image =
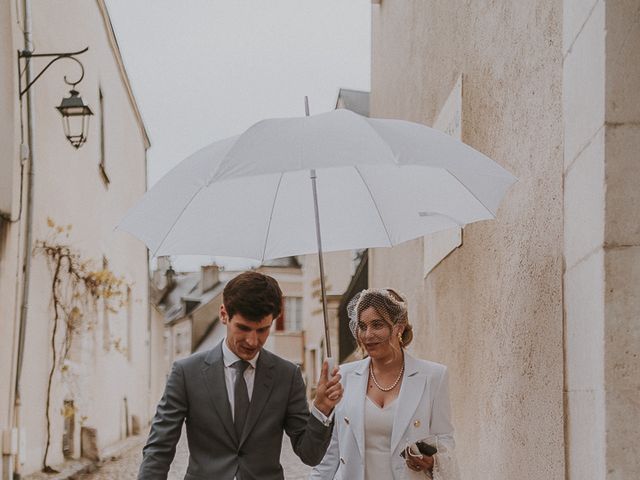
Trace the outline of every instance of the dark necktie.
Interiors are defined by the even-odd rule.
[[[245,371],[250,365],[248,361],[240,360],[231,365],[236,371],[236,376],[234,386],[234,423],[238,439],[240,440],[243,430],[250,403],[246,382],[244,376]]]

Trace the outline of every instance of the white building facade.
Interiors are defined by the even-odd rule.
[[[128,209],[146,190],[146,152],[150,144],[127,77],[104,1],[27,1],[0,4],[0,365],[0,428],[2,432],[2,479],[10,479],[14,473],[25,475],[82,455],[96,455],[147,424],[152,412],[151,392],[163,374],[154,364],[161,357],[161,329],[153,328],[148,301],[148,263],[145,245],[113,228]],[[18,66],[17,52],[26,49],[23,30],[31,30],[36,53],[73,52],[89,46],[89,50],[77,57],[84,67],[84,79],[75,87],[92,111],[86,143],[77,150],[66,140],[56,107],[71,87],[63,82],[64,75],[72,82],[81,73],[78,64],[66,58],[55,62],[20,100],[18,77],[25,65]],[[52,284],[56,271],[55,258],[40,249],[43,240],[76,256],[76,267],[86,276],[76,289],[62,259],[56,286]],[[32,78],[36,76],[52,58],[31,59]],[[29,123],[27,101],[29,94],[33,115]],[[92,280],[97,286],[92,294],[86,288]]]

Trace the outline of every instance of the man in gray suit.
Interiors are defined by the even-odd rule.
[[[245,272],[231,280],[224,289],[220,317],[228,330],[225,340],[208,352],[199,353],[175,362],[152,424],[138,476],[139,480],[166,479],[185,420],[190,456],[185,480],[270,480],[283,479],[283,472],[279,461],[283,431],[290,437],[294,451],[306,465],[314,466],[322,460],[331,439],[333,409],[343,394],[337,367],[332,373],[332,379],[328,379],[328,366],[324,363],[311,414],[308,407],[302,376],[299,367],[261,348],[269,336],[272,323],[281,313],[282,293],[274,278],[255,272]]]

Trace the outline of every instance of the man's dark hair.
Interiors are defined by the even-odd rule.
[[[240,274],[228,282],[223,291],[223,303],[230,320],[237,312],[248,320],[258,322],[271,313],[275,319],[280,315],[282,307],[282,292],[276,280],[269,276],[253,271],[249,271]]]

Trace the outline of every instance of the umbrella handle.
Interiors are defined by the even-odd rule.
[[[329,371],[330,372],[335,364],[332,354],[328,322],[328,318],[326,294],[322,246],[317,192],[316,181],[316,173],[315,169],[310,169],[310,176],[312,187],[314,205],[315,219],[318,253],[322,302],[325,344],[327,359],[331,359]],[[309,115],[309,106],[308,97],[305,95],[305,111],[307,118]]]
[[[328,378],[331,378],[331,374],[336,364],[335,359],[334,357],[326,357],[325,360],[327,362],[328,368]]]

